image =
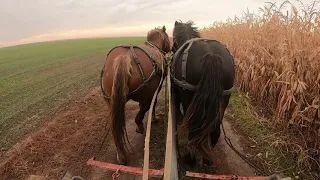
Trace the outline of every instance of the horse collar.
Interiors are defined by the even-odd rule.
[[[147,43],[151,46],[156,48],[157,49],[164,55],[166,54],[164,51],[153,43],[149,41],[145,42]]]

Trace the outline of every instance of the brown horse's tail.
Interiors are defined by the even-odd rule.
[[[127,101],[127,97],[129,89],[128,84],[129,79],[131,76],[130,70],[132,69],[131,63],[131,59],[126,55],[121,55],[115,59],[113,67],[114,76],[111,97],[111,128],[115,144],[120,153],[126,156],[128,147],[126,146],[127,136],[125,124],[125,105]]]
[[[213,148],[211,144],[211,140],[210,133],[216,128],[220,128],[219,124],[223,114],[221,110],[222,102],[222,93],[223,89],[222,82],[222,57],[216,54],[210,54],[208,53],[203,56],[201,60],[202,66],[202,75],[197,88],[194,95],[191,103],[187,110],[185,115],[185,119],[183,127],[188,128],[189,132],[189,149],[193,154],[197,148],[201,154],[208,159],[212,159],[212,152]]]

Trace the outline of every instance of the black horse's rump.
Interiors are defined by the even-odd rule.
[[[225,109],[227,107],[231,93],[230,90],[233,86],[235,77],[234,60],[232,56],[226,47],[216,40],[202,39],[191,21],[184,23],[176,21],[173,33],[174,43],[172,50],[175,53],[172,65],[172,70],[173,86],[177,105],[182,103],[184,114],[183,123],[179,132],[188,132],[189,148],[191,154],[195,153],[197,148],[206,159],[212,159],[212,149],[216,144],[220,135],[220,125],[222,121]]]

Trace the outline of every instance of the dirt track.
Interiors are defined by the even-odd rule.
[[[67,171],[73,175],[78,175],[86,179],[92,179],[96,180],[105,179],[111,179],[112,172],[92,167],[86,165],[86,161],[91,157],[96,156],[98,160],[116,163],[116,153],[112,139],[110,134],[102,147],[101,144],[107,132],[108,127],[106,125],[108,118],[108,112],[107,107],[100,94],[100,89],[97,87],[80,100],[75,102],[72,102],[53,117],[47,120],[47,124],[43,128],[29,136],[24,140],[16,145],[5,154],[0,156],[0,179],[60,179]],[[209,172],[214,172],[220,174],[254,175],[254,171],[226,145],[222,134],[216,149],[217,158],[214,163],[214,170],[210,169]],[[164,161],[163,157],[165,152],[165,129],[163,109],[159,106],[156,111],[159,122],[152,125],[151,144],[151,168],[157,169],[162,168]],[[143,167],[144,136],[135,132],[135,124],[133,119],[138,111],[138,105],[133,102],[129,102],[126,107],[128,134],[130,141],[135,153],[131,155],[129,163],[132,166]],[[226,130],[236,148],[242,150],[239,141],[241,136],[236,134],[232,129],[230,124],[226,119],[225,124]],[[127,175],[123,174],[117,179],[141,179],[139,176]],[[163,104],[163,92],[160,93],[159,104]],[[199,167],[195,169],[203,169],[203,167]]]

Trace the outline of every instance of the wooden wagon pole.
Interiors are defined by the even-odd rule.
[[[177,180],[178,178],[177,158],[177,154],[176,147],[177,146],[176,142],[176,138],[175,134],[176,130],[176,123],[174,114],[172,113],[174,107],[172,93],[171,91],[170,66],[168,66],[167,81],[167,85],[168,101],[169,99],[168,106],[168,123],[167,130],[166,149],[165,158],[164,175],[163,180]]]

